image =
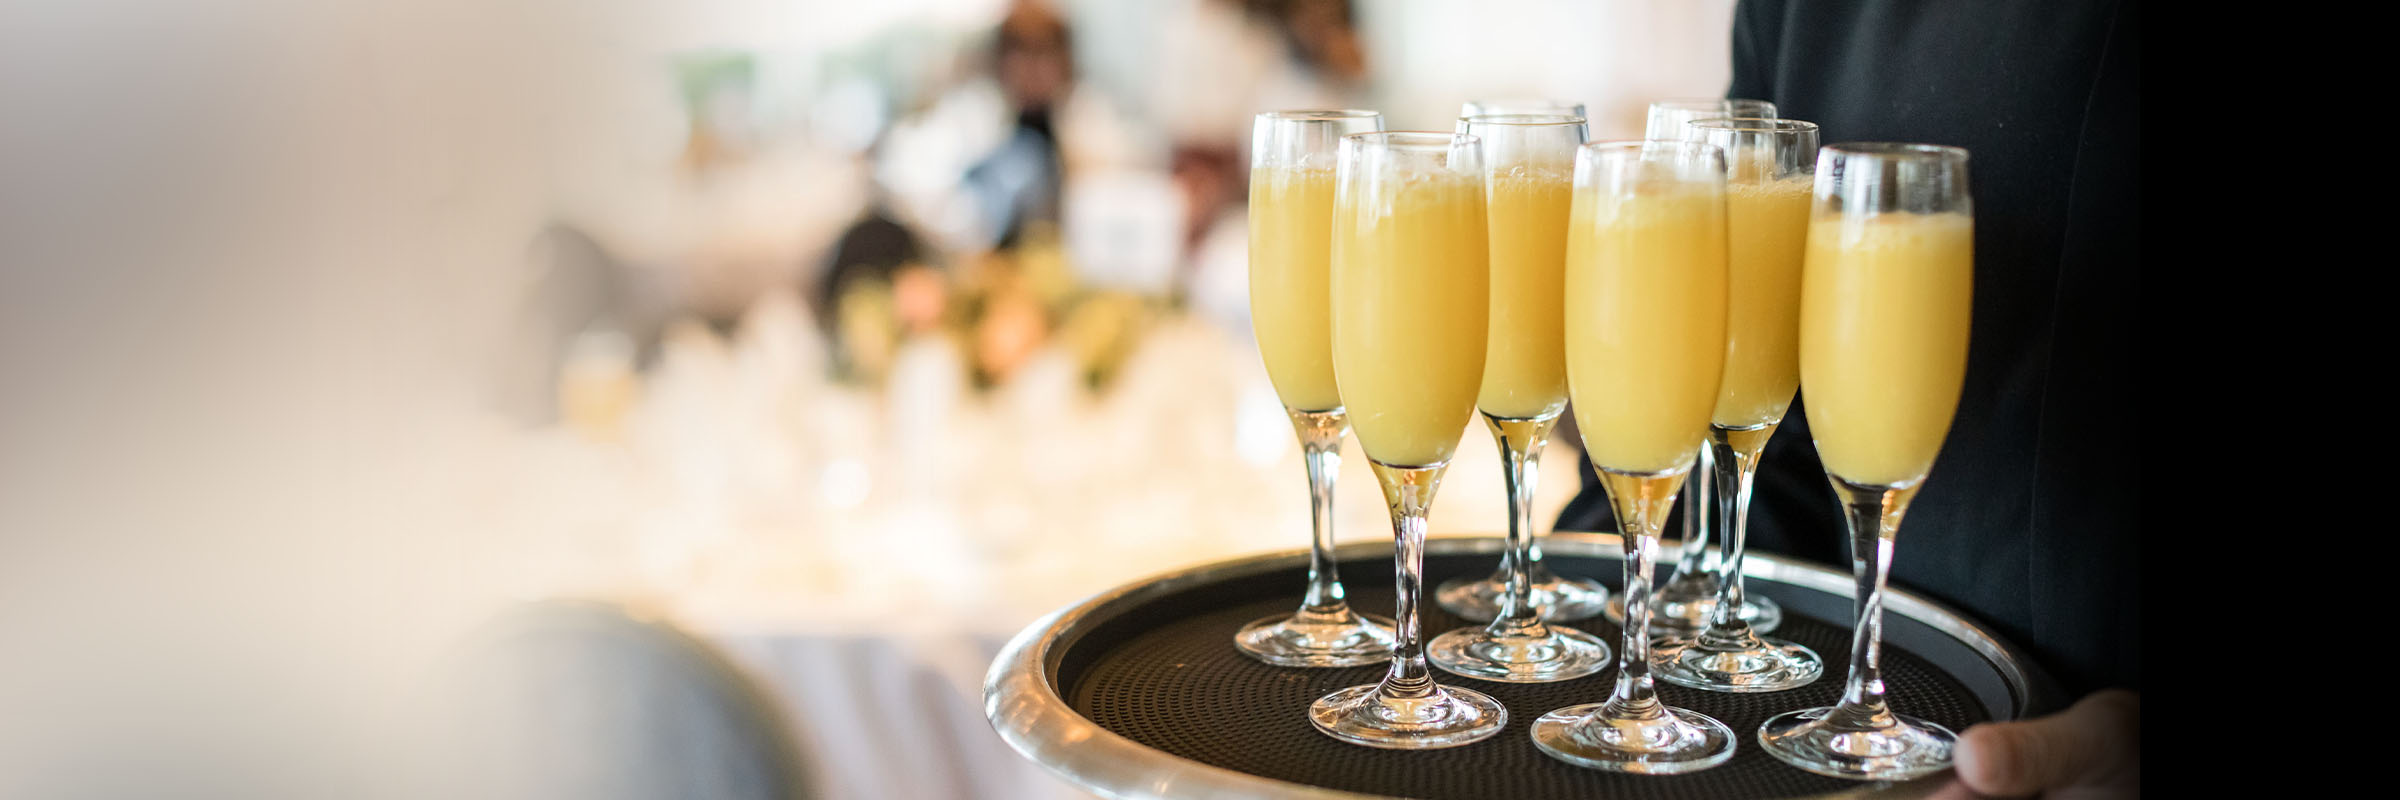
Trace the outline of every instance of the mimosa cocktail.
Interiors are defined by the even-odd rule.
[[[1706,144],[1679,142],[1608,142],[1580,149],[1567,256],[1566,295],[1566,366],[1581,436],[1612,504],[1624,544],[1624,634],[1614,691],[1606,702],[1555,709],[1537,720],[1531,734],[1544,753],[1579,766],[1644,774],[1684,773],[1709,768],[1730,758],[1735,747],[1729,727],[1703,714],[1668,706],[1657,697],[1649,651],[1650,554],[1677,490],[1696,459],[1721,387],[1726,342],[1727,274],[1725,179],[1722,152]]]
[[[1567,255],[1566,298],[1567,364],[1586,452],[1598,467],[1623,473],[1675,475],[1679,481],[1704,441],[1722,380],[1726,341],[1727,273],[1726,204],[1721,182],[1712,186],[1685,182],[1649,181],[1605,191],[1584,189],[1577,199]]]
[[[1334,379],[1331,357],[1330,240],[1335,161],[1341,136],[1380,129],[1380,115],[1370,111],[1296,111],[1259,114],[1254,124],[1250,233],[1251,297],[1254,328],[1267,372],[1299,435],[1311,493],[1313,531],[1309,585],[1296,614],[1256,620],[1235,633],[1236,647],[1253,658],[1278,666],[1335,667],[1375,664],[1389,657],[1395,637],[1390,622],[1353,612],[1346,603],[1333,556],[1332,495],[1347,418]]]
[[[1794,398],[1799,381],[1798,340],[1801,270],[1809,228],[1810,176],[1805,172],[1793,177],[1730,182],[1727,191],[1729,234],[1729,273],[1728,350],[1724,384],[1711,420],[1714,425],[1737,430],[1781,421]]]
[[[1972,293],[1973,219],[1965,213],[1885,214],[1861,218],[1827,214],[1811,223],[1807,253],[1808,277],[1803,290],[1801,371],[1810,391],[1807,416],[1828,473],[1854,483],[1888,486],[1915,483],[1928,473],[1950,426],[1964,380]]]
[[[1537,483],[1539,450],[1565,401],[1561,304],[1564,234],[1572,182],[1572,146],[1583,141],[1586,126],[1578,124],[1572,143],[1562,150],[1553,146],[1563,120],[1586,118],[1583,104],[1564,101],[1527,99],[1468,101],[1462,109],[1457,131],[1484,138],[1492,231],[1492,330],[1478,405],[1501,445],[1510,486],[1512,539],[1531,527],[1529,513],[1517,513],[1517,496]],[[1609,598],[1607,587],[1588,578],[1558,576],[1543,564],[1539,534],[1527,534],[1522,554],[1531,605],[1545,621],[1579,620],[1602,613]],[[1457,577],[1438,586],[1435,599],[1443,608],[1469,620],[1488,622],[1498,618],[1510,589],[1511,559],[1520,558],[1514,544],[1488,578]],[[1532,446],[1529,459],[1516,457]]]
[[[1267,166],[1253,169],[1250,186],[1250,290],[1253,328],[1270,380],[1287,409],[1322,411],[1343,408],[1335,383],[1331,358],[1330,275],[1330,233],[1335,176],[1330,166]]]
[[[1375,748],[1414,749],[1456,746],[1495,736],[1506,723],[1506,708],[1478,691],[1437,685],[1426,661],[1418,609],[1427,518],[1437,486],[1472,411],[1484,364],[1489,277],[1485,209],[1478,141],[1472,136],[1429,133],[1376,133],[1347,136],[1342,143],[1333,225],[1333,349],[1337,384],[1385,495],[1394,526],[1398,638],[1386,676],[1379,683],[1340,690],[1318,699],[1308,711],[1313,726],[1336,739]]]
[[[1491,286],[1488,340],[1478,406],[1501,451],[1510,513],[1502,599],[1488,627],[1449,630],[1429,644],[1429,658],[1443,669],[1466,676],[1505,682],[1548,682],[1589,675],[1607,668],[1610,651],[1602,640],[1583,631],[1548,625],[1535,601],[1531,571],[1533,527],[1531,500],[1538,481],[1538,459],[1567,399],[1563,357],[1563,274],[1575,151],[1586,137],[1583,117],[1548,115],[1496,115],[1465,118],[1463,128],[1481,142],[1487,187]]]
[[[1899,781],[1948,769],[1956,735],[1942,726],[1891,711],[1879,672],[1882,601],[1896,536],[1911,500],[1933,467],[1963,390],[1972,307],[1973,222],[1965,149],[1930,145],[1867,143],[1826,146],[1817,167],[1800,316],[1800,369],[1811,433],[1848,523],[1857,582],[1856,621],[1848,680],[1836,706],[1789,712],[1762,723],[1756,738],[1773,757],[1806,771],[1858,780]]]
[[[1817,146],[1817,125],[1793,120],[1738,118],[1691,122],[1701,141],[1720,148],[1728,157],[1729,314],[1725,375],[1712,416],[1710,443],[1718,486],[1731,496],[1705,511],[1721,515],[1715,527],[1722,532],[1723,572],[1704,628],[1695,634],[1671,636],[1659,642],[1658,676],[1674,684],[1722,692],[1778,692],[1812,683],[1823,674],[1822,660],[1806,646],[1762,637],[1739,611],[1748,605],[1742,572],[1747,518],[1759,458],[1792,401],[1798,382],[1798,337],[1802,260],[1806,253],[1811,181]]]
[[[1555,415],[1566,405],[1567,391],[1564,362],[1563,297],[1566,234],[1572,190],[1571,154],[1555,165],[1521,164],[1512,169],[1495,170],[1489,180],[1490,260],[1490,328],[1485,367],[1476,405],[1483,413],[1504,418],[1529,419]],[[1561,140],[1565,154],[1581,143],[1581,136]],[[1470,133],[1499,126],[1495,124],[1469,126]],[[1477,134],[1492,142],[1493,133]]]
[[[1444,465],[1454,453],[1464,426],[1472,419],[1485,362],[1489,277],[1484,195],[1480,175],[1429,172],[1356,180],[1336,205],[1333,226],[1333,351],[1340,390],[1362,448],[1373,462],[1400,467],[1430,467]]]
[[[1681,529],[1680,556],[1673,572],[1653,593],[1652,630],[1669,635],[1691,634],[1705,625],[1722,582],[1723,560],[1712,534],[1718,501],[1712,448],[1702,448],[1698,465],[1682,490],[1684,514]],[[1698,141],[1691,123],[1701,120],[1729,118],[1773,118],[1777,112],[1774,103],[1759,99],[1698,97],[1655,100],[1647,108],[1646,140]],[[1779,626],[1782,610],[1767,598],[1751,598],[1740,611],[1745,619],[1762,632]],[[1622,600],[1612,601],[1607,612],[1612,620],[1623,623]]]

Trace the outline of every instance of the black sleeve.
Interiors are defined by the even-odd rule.
[[[1735,9],[1731,34],[1731,79],[1725,97],[1774,100],[1774,78],[1784,5],[1782,0],[1742,0]]]

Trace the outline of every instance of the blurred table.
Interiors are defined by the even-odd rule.
[[[811,327],[791,309],[760,309],[730,341],[689,329],[673,338],[613,434],[554,429],[513,434],[489,453],[487,510],[513,538],[520,595],[601,597],[635,602],[718,644],[782,701],[825,797],[928,798],[1078,796],[1001,743],[981,715],[979,682],[1008,637],[1043,614],[1094,593],[1175,567],[1251,552],[1305,547],[1309,506],[1297,444],[1244,332],[1185,317],[1156,325],[1106,393],[1092,394],[1063,354],[1050,353],[990,394],[970,394],[954,352],[940,339],[909,344],[882,391],[828,384]],[[1467,430],[1431,524],[1435,532],[1502,530],[1506,519],[1498,456],[1480,427]],[[1346,446],[1337,503],[1337,536],[1344,541],[1384,540],[1390,529],[1371,473],[1353,441]],[[1535,513],[1550,519],[1575,491],[1575,447],[1554,441]]]

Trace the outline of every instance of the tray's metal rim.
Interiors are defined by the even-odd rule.
[[[984,684],[985,713],[992,726],[1015,750],[1081,788],[1109,798],[1226,798],[1281,797],[1321,800],[1367,800],[1381,797],[1262,777],[1197,762],[1148,747],[1099,726],[1073,710],[1051,685],[1061,652],[1112,611],[1197,584],[1283,568],[1306,557],[1306,550],[1272,552],[1180,569],[1111,589],[1037,620],[1012,639],[991,666]],[[2014,718],[2044,706],[2046,685],[2025,670],[2023,652],[1941,604],[1893,587],[1884,598],[1887,611],[1931,626],[1970,646],[1996,667],[2015,695]],[[1744,575],[1844,595],[1855,591],[1850,574],[1754,552],[1744,557]],[[1542,541],[1546,551],[1586,557],[1623,557],[1618,537],[1604,534],[1552,533]],[[1926,795],[1948,783],[1947,772],[1903,784],[1872,784],[1822,797],[1909,797]],[[1435,554],[1499,552],[1500,540],[1489,535],[1431,537],[1426,550]],[[1370,555],[1389,544],[1361,542],[1339,547],[1339,557]]]

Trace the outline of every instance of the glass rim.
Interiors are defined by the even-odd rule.
[[[1815,123],[1802,120],[1765,117],[1713,117],[1688,121],[1686,127],[1696,127],[1714,130],[1724,130],[1744,132],[1818,132],[1821,128]]]
[[[1503,125],[1529,127],[1558,126],[1588,123],[1588,118],[1581,115],[1563,114],[1513,113],[1493,114],[1463,115],[1457,119],[1470,125]]]
[[[1654,100],[1649,103],[1649,107],[1666,106],[1695,106],[1703,104],[1729,105],[1739,103],[1752,103],[1764,105],[1774,105],[1771,101],[1755,98],[1738,98],[1688,96],[1684,97],[1671,97]]]
[[[1260,119],[1280,121],[1332,121],[1382,117],[1379,111],[1363,109],[1296,109],[1259,112],[1256,117]]]
[[[1446,148],[1459,144],[1478,143],[1481,139],[1473,134],[1435,131],[1405,131],[1377,131],[1346,134],[1342,138],[1347,141],[1355,141],[1363,145],[1372,140],[1381,146],[1399,149],[1429,149],[1437,147]]]
[[[1970,156],[1969,151],[1963,147],[1909,142],[1841,142],[1823,146],[1821,150],[1826,153],[1883,158],[1908,157],[1932,160],[1950,160],[1967,161]]]
[[[1531,96],[1493,97],[1482,99],[1471,99],[1463,102],[1461,106],[1507,107],[1525,107],[1538,106],[1556,109],[1566,109],[1586,106],[1584,102],[1564,100],[1553,97]]]
[[[1596,155],[1612,152],[1637,152],[1655,147],[1662,148],[1703,148],[1708,151],[1716,151],[1722,153],[1723,148],[1705,142],[1681,140],[1645,139],[1615,139],[1591,141],[1578,146],[1578,150],[1590,150]]]
[[[1500,95],[1466,100],[1463,104],[1488,105],[1526,105],[1543,104],[1564,107],[1583,104],[1577,101],[1570,101],[1551,96],[1528,94],[1530,95]]]

